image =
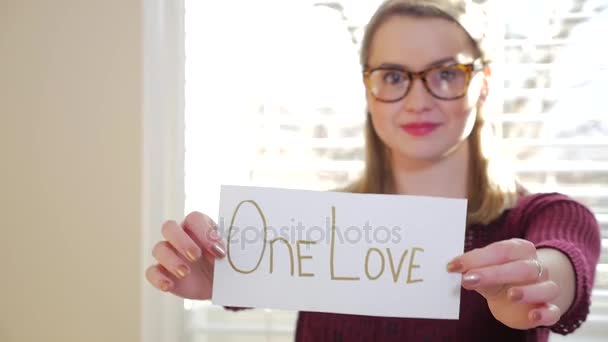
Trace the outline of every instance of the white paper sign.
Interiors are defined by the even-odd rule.
[[[394,195],[357,194],[233,186],[222,186],[218,228],[227,243],[228,257],[216,261],[215,267],[212,302],[219,305],[268,308],[392,317],[455,319],[459,318],[461,275],[447,273],[446,266],[451,259],[463,252],[466,215],[466,200]]]

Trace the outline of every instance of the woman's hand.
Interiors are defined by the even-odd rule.
[[[180,297],[203,300],[211,298],[214,266],[214,260],[225,256],[225,246],[217,233],[215,223],[207,216],[198,212],[193,212],[186,216],[181,226],[171,220],[164,222],[161,232],[165,240],[158,242],[152,250],[152,254],[159,263],[151,266],[146,271],[146,278],[154,286],[163,291],[168,291]]]
[[[494,243],[482,248],[470,251],[452,260],[447,267],[449,272],[455,272],[462,273],[462,284],[465,289],[475,290],[483,296],[487,301],[489,308],[496,319],[509,327],[517,329],[529,329],[539,326],[549,326],[555,324],[559,319],[561,315],[560,309],[551,302],[559,296],[560,290],[557,284],[549,279],[549,274],[537,258],[537,251],[533,243],[522,239],[511,239]]]

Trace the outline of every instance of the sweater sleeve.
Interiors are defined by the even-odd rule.
[[[550,328],[553,332],[564,335],[571,333],[575,330],[586,320],[589,310],[596,269],[599,258],[601,243],[599,225],[593,213],[583,205],[566,196],[559,194],[546,194],[534,196],[525,207],[521,217],[527,222],[522,222],[526,228],[525,238],[535,244],[537,249],[542,248],[552,248],[558,250],[567,256],[573,267],[575,275],[575,296],[569,309],[563,314],[558,322]]]

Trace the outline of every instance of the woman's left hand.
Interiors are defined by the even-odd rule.
[[[448,271],[462,273],[462,285],[465,289],[474,290],[481,294],[487,301],[489,308],[496,319],[508,326],[515,329],[530,329],[539,326],[550,326],[555,324],[561,316],[560,308],[550,302],[559,296],[560,290],[557,284],[549,279],[548,271],[537,258],[537,251],[533,243],[522,239],[511,239],[493,243],[485,247],[473,250],[455,258],[448,265]]]

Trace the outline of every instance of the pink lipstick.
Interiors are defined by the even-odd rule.
[[[438,128],[442,124],[430,122],[413,122],[406,124],[400,126],[405,132],[412,136],[419,137],[428,135]]]

